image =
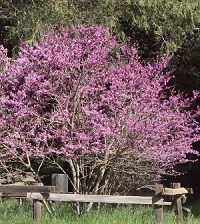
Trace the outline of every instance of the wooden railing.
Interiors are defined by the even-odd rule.
[[[178,211],[178,215],[179,219],[183,219],[182,207],[182,203],[186,200],[185,194],[187,194],[188,190],[184,188],[181,188],[179,183],[173,184],[173,188],[163,188],[163,185],[159,184],[155,185],[155,196],[130,196],[108,195],[87,195],[79,194],[59,193],[55,193],[55,186],[10,186],[0,185],[1,196],[8,196],[13,197],[20,194],[25,194],[27,199],[33,200],[33,219],[38,222],[41,218],[41,201],[45,205],[48,210],[48,207],[46,202],[51,201],[64,202],[62,201],[81,202],[93,202],[104,203],[127,204],[132,204],[153,205],[155,214],[155,222],[160,223],[163,221],[163,206],[168,206],[173,204],[173,203],[177,205]],[[166,197],[171,198],[170,200],[166,200]]]

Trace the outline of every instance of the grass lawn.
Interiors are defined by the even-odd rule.
[[[38,223],[43,224],[99,224],[149,224],[154,223],[154,214],[152,206],[128,206],[113,208],[110,206],[105,206],[99,211],[92,211],[86,214],[78,216],[74,214],[70,208],[69,204],[63,203],[56,211],[54,215],[49,215],[45,208],[43,208],[42,220]],[[31,204],[25,202],[20,205],[9,200],[4,200],[0,205],[0,224],[31,224],[35,223],[31,217]],[[200,224],[200,204],[196,204],[190,207],[192,212],[188,215],[185,215],[184,223],[195,224]],[[168,224],[179,223],[174,212],[172,208],[165,207],[164,212],[164,224]]]

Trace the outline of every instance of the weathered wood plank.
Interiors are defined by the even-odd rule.
[[[155,222],[157,223],[161,223],[163,220],[163,205],[161,204],[158,205],[157,203],[154,208],[155,214]],[[156,184],[155,187],[155,197],[162,199],[162,197],[163,185],[161,184]]]
[[[175,201],[177,206],[178,218],[180,221],[183,221],[183,215],[182,204],[181,195],[175,195],[174,198]],[[170,185],[176,189],[180,189],[181,188],[181,184],[179,183],[173,183]]]
[[[33,215],[33,220],[38,221],[41,219],[41,202],[39,200],[35,200],[34,198],[33,203],[33,212],[32,217]]]
[[[58,193],[68,193],[68,176],[65,174],[52,174],[52,186],[55,186],[55,191]]]
[[[47,198],[43,195],[39,193],[28,193],[27,196],[27,198],[31,199],[44,200],[44,199],[52,201],[65,201],[84,202],[91,202],[108,203],[127,204],[156,204],[171,205],[171,202],[165,202],[161,200],[158,201],[154,203],[152,197],[136,196],[125,196],[105,195],[91,195],[71,194],[66,194],[50,193]]]
[[[178,195],[187,194],[188,192],[188,190],[184,188],[174,188],[176,189],[170,188],[164,188],[162,194],[163,195],[173,196]]]
[[[15,182],[17,183],[7,184],[1,186],[9,186],[7,187],[14,186],[28,186],[23,182]]]
[[[17,192],[19,193],[1,193],[1,197],[8,197],[21,198],[26,198],[27,194],[28,193],[21,192]]]
[[[22,193],[35,192],[46,193],[53,192],[55,191],[55,187],[53,186],[8,186],[4,185],[3,187],[1,184],[0,188],[0,192],[3,193]]]

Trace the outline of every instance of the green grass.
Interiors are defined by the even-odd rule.
[[[127,206],[115,208],[111,206],[105,206],[99,211],[94,210],[86,214],[78,216],[73,213],[69,205],[70,204],[62,204],[56,211],[54,215],[49,215],[45,208],[43,208],[42,215],[42,220],[38,223],[43,224],[68,224],[66,223],[75,224],[154,224],[154,214],[152,206]],[[31,217],[31,204],[26,202],[21,205],[9,200],[4,200],[0,205],[0,224],[31,224],[35,223]],[[191,213],[185,217],[184,223],[189,224],[200,224],[200,205],[196,204],[191,207]],[[172,224],[179,223],[175,214],[172,208],[165,207],[164,212],[164,224]]]

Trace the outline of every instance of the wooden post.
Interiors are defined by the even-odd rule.
[[[65,174],[52,174],[52,186],[55,186],[55,192],[60,193],[68,193],[68,176]],[[61,202],[56,202],[55,204],[58,206],[58,204],[59,206]]]
[[[33,220],[38,222],[41,218],[41,202],[39,200],[35,199],[33,199]]]
[[[156,223],[160,223],[163,222],[163,205],[154,205],[155,215],[155,221]],[[155,194],[157,199],[161,199],[162,198],[162,194],[163,186],[162,184],[156,184],[155,187]]]
[[[0,203],[2,203],[2,195],[3,195],[1,191],[0,193]]]
[[[68,193],[68,176],[65,174],[52,174],[52,186],[55,186],[55,191],[58,193]]]
[[[183,221],[183,216],[182,203],[181,196],[183,195],[176,195],[178,196],[174,196],[174,203],[177,207],[178,219],[181,221]],[[172,183],[171,186],[173,188],[181,188],[181,184],[179,183]]]

